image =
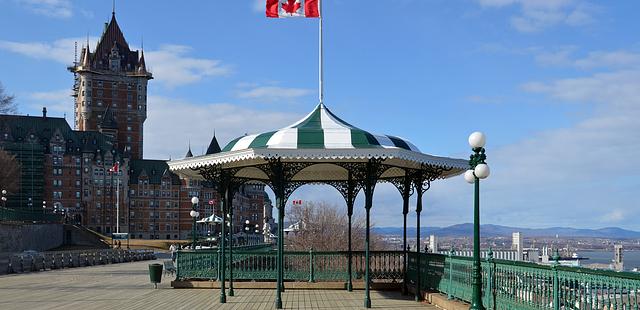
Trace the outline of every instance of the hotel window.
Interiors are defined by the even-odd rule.
[[[102,81],[98,81],[98,87],[103,87],[103,82]]]
[[[80,192],[78,191],[76,191],[76,198],[80,198],[81,196]]]

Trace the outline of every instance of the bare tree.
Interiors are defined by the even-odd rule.
[[[321,202],[309,202],[303,205],[294,205],[289,215],[289,219],[293,224],[297,224],[299,229],[297,231],[289,233],[287,237],[287,243],[290,248],[297,251],[313,249],[317,251],[346,251],[348,248],[348,220],[346,208],[320,201]],[[352,250],[364,250],[365,242],[365,217],[355,214],[352,218]],[[372,249],[378,250],[383,248],[383,243],[380,237],[371,232],[370,244]]]
[[[15,102],[15,96],[6,94],[3,86],[1,82],[0,83],[0,114],[15,114],[17,111],[17,105]]]
[[[10,193],[14,193],[19,190],[21,173],[21,166],[20,162],[16,158],[16,156],[9,153],[2,149],[0,149],[0,167],[2,167],[0,170],[0,190],[5,190]]]

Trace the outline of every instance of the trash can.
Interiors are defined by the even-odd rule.
[[[154,263],[153,264],[149,264],[149,268],[150,282],[154,284],[154,288],[157,288],[157,283],[160,283],[161,281],[163,266],[162,264]]]

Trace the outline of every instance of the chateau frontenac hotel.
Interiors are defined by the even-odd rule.
[[[131,50],[113,14],[94,50],[88,44],[81,48],[79,60],[68,68],[74,75],[73,95],[75,99],[74,119],[75,129],[71,127],[64,118],[50,117],[44,107],[41,116],[0,115],[0,148],[16,156],[21,165],[21,178],[19,190],[8,194],[7,207],[16,209],[27,208],[49,212],[56,210],[65,210],[69,222],[82,225],[99,233],[108,234],[116,231],[116,201],[119,196],[120,232],[128,232],[132,238],[157,239],[186,239],[191,235],[192,219],[189,214],[192,208],[191,197],[198,196],[201,202],[197,209],[201,215],[209,216],[215,211],[220,217],[219,196],[210,184],[196,180],[182,179],[170,172],[165,160],[143,159],[144,127],[148,109],[154,107],[147,100],[148,83],[154,76],[147,70],[143,51]],[[263,226],[264,220],[263,209],[271,205],[262,185],[253,184],[242,187],[234,199],[234,229],[241,231],[245,220]],[[222,151],[214,134],[205,154],[211,154]],[[119,162],[120,176],[110,171],[115,162]],[[189,148],[186,157],[193,156]]]

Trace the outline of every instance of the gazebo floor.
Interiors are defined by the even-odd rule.
[[[25,274],[0,276],[0,309],[7,309],[274,309],[275,294],[274,290],[262,289],[236,288],[234,297],[227,297],[227,304],[219,304],[219,291],[208,289],[172,289],[167,278],[155,290],[149,282],[148,265],[151,261],[58,270]],[[363,309],[363,300],[364,292],[360,290],[349,292],[343,290],[303,289],[291,290],[283,293],[283,303],[286,309]],[[371,291],[372,305],[374,309],[437,309],[430,305],[413,301],[413,296],[402,296],[398,291]]]

